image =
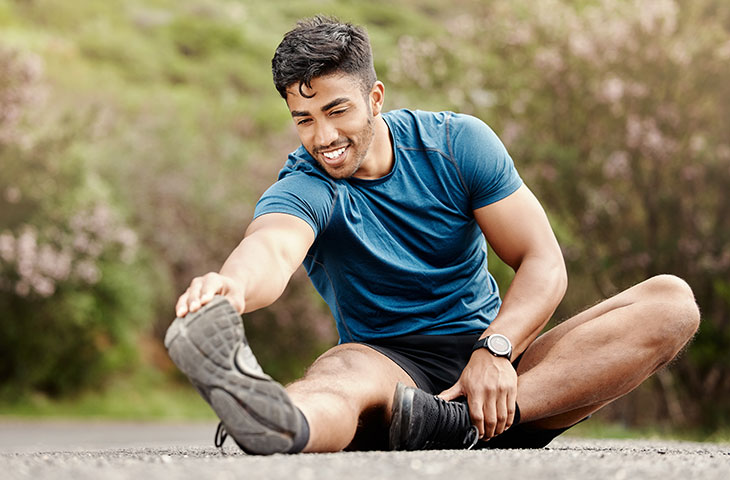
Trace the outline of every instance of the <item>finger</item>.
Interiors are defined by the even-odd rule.
[[[456,383],[455,385],[437,395],[442,399],[446,401],[451,401],[464,395],[460,384]]]
[[[480,396],[476,395],[472,395],[467,397],[468,406],[472,424],[476,426],[479,432],[479,438],[483,438],[485,431],[484,419],[483,406],[483,400]]]
[[[188,289],[189,293],[187,303],[189,312],[195,312],[201,307],[200,296],[201,291],[203,282],[201,277],[197,277],[192,280],[190,287]]]
[[[495,434],[495,430],[497,422],[497,408],[495,399],[491,398],[487,398],[483,404],[483,412],[484,434],[483,438],[486,439],[492,438]]]
[[[188,291],[186,290],[178,299],[175,309],[177,317],[184,317],[188,312],[187,300],[188,298]]]
[[[229,291],[226,295],[226,297],[237,312],[242,315],[245,311],[245,302],[244,298],[240,295],[236,295]]]
[[[506,394],[502,398],[498,398],[498,399],[495,405],[496,419],[494,434],[495,436],[500,434],[506,429],[506,425],[508,417],[508,409],[507,402],[508,402]]]
[[[508,415],[507,420],[505,426],[505,430],[509,429],[513,424],[515,419],[516,407],[516,392],[512,391],[508,396],[507,401],[507,409]]]
[[[496,404],[498,397],[498,393],[491,389],[484,390],[484,399],[481,406],[484,428],[483,439],[488,439],[494,436],[494,429],[495,431],[497,413]]]
[[[203,282],[200,293],[200,303],[203,305],[211,301],[216,294],[221,294],[225,295],[224,288],[224,284],[221,276],[213,273],[209,273],[203,277]]]

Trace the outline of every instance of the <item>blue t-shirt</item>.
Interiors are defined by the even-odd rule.
[[[325,173],[302,146],[290,155],[276,183],[267,190],[256,205],[255,217],[270,213],[287,213],[301,218],[313,228],[316,238],[303,263],[315,287],[328,304],[335,318],[341,342],[357,341],[408,334],[462,334],[483,332],[495,317],[501,304],[497,284],[487,270],[486,242],[473,214],[473,210],[503,199],[518,189],[522,182],[503,144],[488,126],[476,118],[462,114],[398,110],[383,114],[393,142],[394,164],[391,172],[379,179],[333,179]]]

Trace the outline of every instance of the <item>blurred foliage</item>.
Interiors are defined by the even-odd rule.
[[[50,398],[42,393],[30,391],[20,395],[13,402],[2,402],[2,413],[16,418],[56,418],[60,417],[82,419],[118,419],[161,421],[178,421],[205,420],[213,422],[216,418],[215,414],[195,389],[191,388],[188,382],[172,382],[167,374],[159,369],[139,368],[131,371],[113,375],[106,383],[103,389],[84,389],[69,393],[61,397]]]
[[[3,175],[0,179],[0,289],[0,349],[3,353],[0,365],[0,398],[11,398],[29,390],[38,390],[55,396],[83,387],[103,384],[107,374],[135,362],[135,329],[150,312],[152,293],[148,287],[154,276],[143,266],[135,232],[125,224],[110,199],[108,186],[89,164],[85,145],[97,134],[93,112],[57,110],[48,103],[41,77],[41,61],[37,56],[2,47],[0,51],[0,69],[3,73],[0,89],[0,163]]]
[[[400,55],[393,60],[389,83],[411,95],[405,86],[414,84],[440,102],[439,91],[446,94],[450,108],[475,114],[489,122],[501,135],[524,176],[549,211],[568,263],[571,286],[558,314],[565,318],[586,304],[586,296],[606,297],[658,273],[674,273],[690,282],[703,313],[702,327],[690,350],[670,372],[662,372],[644,388],[657,390],[644,408],[636,408],[639,392],[622,406],[634,422],[669,418],[676,423],[704,421],[707,426],[727,420],[730,391],[730,308],[730,223],[729,219],[730,152],[730,6],[726,2],[622,1],[571,2],[552,0],[473,3],[471,11],[445,21],[450,35],[423,41],[404,36],[399,43]]]
[[[730,225],[726,214],[730,179],[730,6],[723,0],[672,1],[606,0],[456,0],[447,4],[433,0],[357,1],[135,0],[0,0],[0,341],[0,378],[5,392],[35,390],[56,394],[96,382],[105,372],[133,364],[139,354],[144,362],[173,371],[160,353],[159,340],[170,320],[175,299],[193,276],[217,269],[242,236],[258,197],[274,179],[287,154],[298,145],[288,113],[270,80],[269,61],[283,33],[301,17],[323,12],[366,25],[372,38],[378,75],[386,84],[386,108],[450,109],[475,114],[489,123],[506,143],[523,176],[546,207],[568,262],[571,284],[556,317],[565,318],[585,306],[656,273],[675,273],[691,283],[703,312],[701,331],[686,356],[611,411],[613,416],[630,424],[668,419],[675,424],[703,422],[709,426],[730,422]],[[330,315],[300,270],[282,299],[270,308],[246,316],[246,330],[266,370],[281,380],[296,378],[317,353],[336,340]],[[491,257],[498,282],[503,288],[512,276],[508,268]],[[156,336],[155,348],[135,348],[138,338]],[[18,256],[20,245],[33,255]]]

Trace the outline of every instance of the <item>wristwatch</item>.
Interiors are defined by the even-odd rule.
[[[509,360],[511,359],[512,351],[512,345],[509,339],[505,336],[501,334],[493,334],[477,341],[473,347],[472,352],[478,349],[483,348],[487,349],[491,354],[497,357],[503,357]]]

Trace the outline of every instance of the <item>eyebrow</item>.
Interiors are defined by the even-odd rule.
[[[321,108],[321,112],[325,112],[339,105],[350,101],[349,97],[340,97],[328,103]],[[307,111],[297,111],[295,110],[291,112],[292,117],[310,116],[310,113]]]

